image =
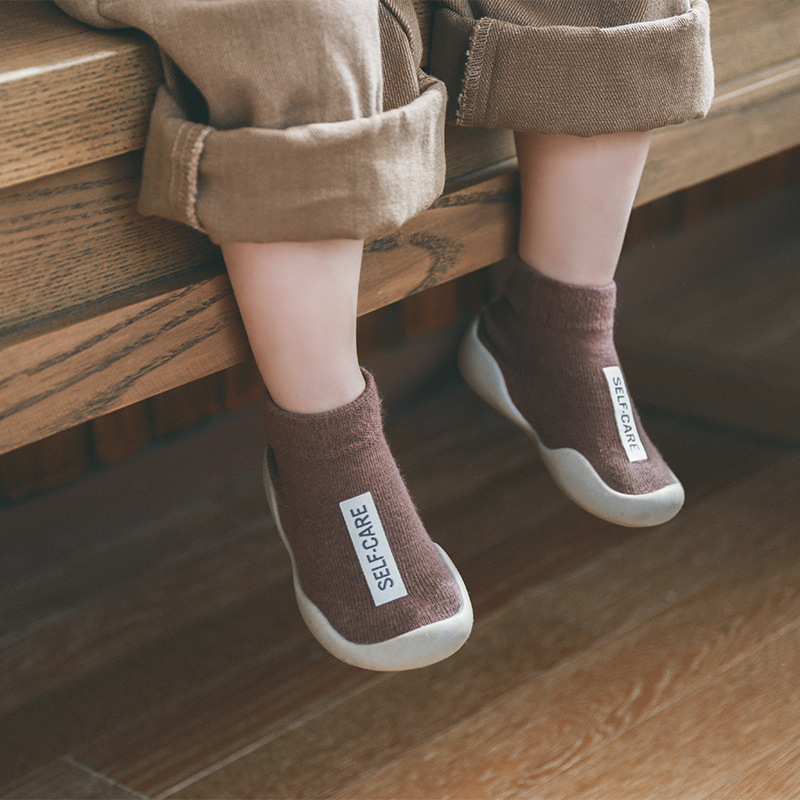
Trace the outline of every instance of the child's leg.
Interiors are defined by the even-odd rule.
[[[356,345],[356,307],[363,241],[342,239],[303,243],[229,243],[222,246],[228,271],[258,367],[275,403],[286,410],[302,413],[324,412],[352,401],[363,392],[365,385],[359,366]]]
[[[464,373],[477,391],[535,438],[554,477],[571,497],[600,517],[630,525],[656,524],[672,517],[683,503],[683,490],[646,436],[626,390],[612,337],[616,286],[612,280],[631,206],[647,151],[646,131],[705,115],[713,94],[713,72],[710,55],[707,0],[587,0],[578,4],[545,0],[441,0],[434,31],[432,68],[451,88],[451,110],[458,125],[531,131],[517,135],[523,198],[519,256],[502,297],[488,308],[470,331],[461,354]]]
[[[163,53],[167,86],[160,87],[152,115],[144,161],[139,210],[180,221],[207,232],[222,248],[252,347],[271,396],[265,400],[265,485],[270,506],[292,557],[297,598],[306,623],[324,646],[347,662],[373,669],[404,669],[432,663],[456,651],[469,634],[472,619],[469,598],[453,566],[427,537],[383,435],[379,397],[371,376],[359,369],[355,347],[356,302],[362,239],[401,224],[435,200],[444,181],[444,87],[418,73],[422,48],[411,1],[379,3],[375,0],[234,0],[216,3],[189,0],[59,0],[65,9],[98,26],[139,28],[154,38]]]
[[[634,199],[648,152],[650,132],[609,134],[587,138],[567,135],[540,135],[530,132],[516,132],[515,137],[519,162],[522,196],[519,245],[520,257],[549,277],[569,283],[596,286],[606,285],[613,279]]]
[[[683,489],[645,433],[626,386],[614,345],[613,328],[616,288],[612,281],[649,142],[647,133],[622,133],[586,138],[565,135],[547,136],[524,133],[517,135],[522,194],[519,254],[504,294],[484,312],[479,327],[468,340],[463,361],[468,379],[479,384],[477,388],[535,438],[557,482],[576,502],[601,517],[626,525],[653,525],[676,515],[683,502]],[[494,379],[487,378],[487,370],[499,370]]]
[[[292,557],[298,603],[309,628],[329,651],[351,664],[373,669],[394,670],[423,666],[450,655],[465,641],[471,626],[471,610],[467,593],[455,569],[427,536],[383,435],[380,402],[372,377],[358,366],[355,337],[357,294],[362,245],[357,239],[300,243],[230,243],[222,248],[250,342],[270,395],[265,402],[265,423],[268,445],[264,470],[269,505]]]

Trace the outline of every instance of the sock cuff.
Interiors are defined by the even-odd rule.
[[[305,414],[288,411],[278,406],[266,391],[264,401],[264,426],[267,442],[279,458],[285,455],[296,461],[323,461],[356,450],[383,437],[381,402],[373,376],[366,369],[361,369],[366,385],[361,395],[349,403],[326,412]]]
[[[613,329],[616,300],[616,285],[614,281],[604,286],[587,286],[563,282],[546,276],[515,255],[512,271],[503,293],[516,310],[541,325],[553,329],[580,331],[607,331]]]

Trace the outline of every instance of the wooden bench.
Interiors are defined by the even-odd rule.
[[[163,220],[140,217],[135,210],[140,160],[151,100],[162,75],[153,43],[135,32],[101,32],[74,21],[49,3],[14,0],[0,3],[0,453],[235,364],[247,356],[247,344],[218,251],[202,235]],[[794,0],[711,0],[717,94],[709,119],[657,131],[637,201],[637,206],[800,144],[800,4]],[[497,261],[513,251],[517,197],[513,142],[509,132],[453,129],[447,131],[448,179],[446,193],[429,209],[395,233],[370,241],[366,248],[359,309],[361,314]],[[423,29],[430,27],[429,2],[417,2]]]

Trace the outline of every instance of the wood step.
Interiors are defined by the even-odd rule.
[[[0,340],[24,327],[34,328],[93,303],[99,304],[133,290],[148,293],[147,286],[219,260],[219,252],[203,237],[182,226],[154,218],[142,219],[135,210],[141,157],[130,154],[0,191],[0,250],[3,254],[0,314]],[[657,131],[636,204],[640,204],[784,149],[800,136],[800,59],[796,64],[771,72],[756,85],[734,88],[718,97],[710,119]],[[473,183],[486,175],[467,170],[478,167],[477,152],[493,163],[497,171],[513,167],[513,143],[508,132],[448,130],[448,153],[459,152],[464,156],[452,169],[453,185]],[[506,253],[498,251],[492,258],[502,258]]]
[[[248,352],[217,249],[196,233],[163,220],[140,218],[135,210],[140,154],[127,153],[0,190],[0,362],[2,413],[0,420],[0,453],[238,362]],[[717,0],[718,74],[723,80],[709,118],[657,131],[637,201],[638,205],[800,143],[800,44],[796,35],[777,35],[800,17],[797,3],[746,4]],[[360,309],[363,313],[501,259],[512,251],[517,212],[514,176],[513,141],[509,132],[449,129],[447,133],[450,193],[398,232],[367,244]],[[113,105],[90,102],[104,71],[91,53],[124,59],[151,46],[140,37],[99,32],[74,23],[50,4],[11,2],[0,5],[7,20],[0,72],[1,100],[11,109],[26,101],[17,88],[37,94],[36,81],[64,80],[89,92],[81,104],[100,111],[89,129],[106,130]],[[124,146],[116,138],[103,153],[110,154],[141,146],[128,137]],[[44,71],[34,66],[38,48],[55,54]],[[768,48],[733,46],[743,31]],[[41,119],[27,136],[33,143],[49,126]],[[77,67],[100,70],[92,76],[71,74]],[[14,166],[14,153],[6,152],[0,164]],[[71,57],[58,61],[59,47],[68,49]],[[147,81],[123,77],[120,81],[145,86]],[[10,129],[0,143],[5,148],[13,137]],[[0,126],[12,124],[13,115],[3,116]],[[52,169],[63,169],[67,162],[54,161]],[[102,157],[99,150],[86,159]]]
[[[18,330],[6,338],[0,348],[0,453],[244,360],[248,348],[229,283],[220,263],[210,269],[177,274],[164,285],[134,289],[123,297],[111,297],[99,309],[96,304],[66,324],[59,318],[47,318],[40,328]],[[515,232],[516,174],[506,174],[476,187],[449,194],[397,232],[368,244],[362,277],[359,313],[364,313],[493,262],[511,250]],[[107,255],[113,269],[113,249]]]
[[[113,33],[92,29],[70,18],[51,3],[10,0],[0,5],[0,186],[13,185],[141,148],[146,134],[148,116],[157,87],[163,80],[156,46],[142,34],[129,31]]]
[[[157,50],[149,39],[135,32],[98,31],[73,20],[50,3],[7,0],[0,5],[0,100],[4,113],[0,119],[0,187],[19,183],[143,147],[149,110],[156,87],[162,79]],[[767,3],[743,3],[736,0],[712,0],[712,30],[717,84],[724,95],[728,82],[757,83],[760,73],[800,57],[800,7],[791,0],[773,0]],[[415,0],[424,40],[428,45],[431,16],[429,2]],[[478,163],[455,166],[460,174],[493,162],[494,154],[477,155],[481,141],[473,141],[472,152]],[[460,154],[453,149],[451,160],[456,165]],[[798,142],[797,124],[792,142],[785,147]]]

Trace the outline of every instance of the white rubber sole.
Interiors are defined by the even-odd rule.
[[[263,468],[264,486],[269,506],[282,540],[291,558],[295,596],[301,615],[311,633],[325,649],[340,660],[353,666],[376,671],[397,671],[414,669],[431,665],[448,657],[460,649],[471,633],[473,622],[473,613],[470,599],[463,581],[449,557],[439,546],[435,545],[458,586],[461,597],[461,608],[455,615],[413,630],[388,640],[372,644],[360,644],[349,641],[337,632],[321,611],[304,593],[299,578],[293,553],[281,523],[276,496],[265,457]]]
[[[616,491],[605,483],[587,459],[579,452],[570,448],[550,449],[544,445],[536,432],[515,406],[509,395],[503,374],[493,356],[480,340],[477,333],[478,323],[477,317],[471,324],[462,342],[459,354],[459,368],[466,381],[481,398],[519,427],[536,443],[542,459],[555,481],[565,494],[581,507],[602,519],[627,527],[646,527],[661,524],[673,518],[683,506],[684,490],[676,476],[670,472],[675,482],[653,492],[639,495],[629,495]]]

